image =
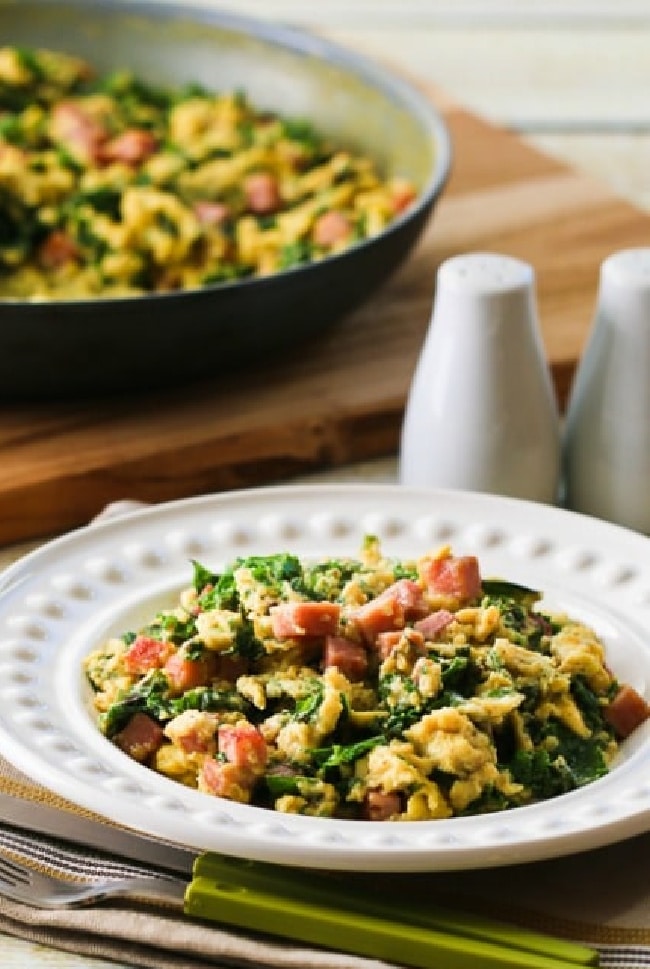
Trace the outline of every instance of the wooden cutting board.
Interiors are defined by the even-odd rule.
[[[428,91],[447,117],[454,145],[453,175],[426,233],[409,262],[367,304],[289,360],[260,367],[242,376],[149,396],[114,401],[0,406],[0,544],[46,536],[89,521],[108,501],[125,498],[160,501],[204,492],[274,482],[295,474],[395,452],[410,379],[429,323],[437,267],[443,259],[468,251],[489,250],[521,257],[535,266],[543,338],[561,406],[566,400],[571,378],[588,333],[597,290],[600,263],[611,251],[649,243],[650,217],[620,199],[598,181],[536,151],[516,137],[473,116],[438,91]]]

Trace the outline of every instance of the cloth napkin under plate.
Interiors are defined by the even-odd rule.
[[[650,833],[604,848],[554,860],[487,870],[422,874],[345,874],[346,882],[357,881],[361,893],[365,884],[379,884],[399,898],[409,893],[558,936],[587,943],[600,950],[602,966],[611,969],[641,969],[650,965]],[[78,910],[42,910],[0,899],[0,931],[41,944],[139,967],[167,969],[198,969],[235,966],[251,969],[385,969],[387,963],[258,937],[190,919],[170,903],[106,901]],[[0,757],[0,792],[12,795],[18,806],[37,803],[72,815],[90,815],[31,781]],[[85,852],[89,873],[97,862],[98,851],[88,847]],[[14,823],[21,825],[19,810]]]

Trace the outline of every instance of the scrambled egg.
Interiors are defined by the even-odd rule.
[[[253,106],[242,92],[213,93],[194,85],[169,90],[152,86],[126,70],[96,78],[89,63],[63,53],[4,47],[0,55],[0,299],[51,300],[135,296],[143,293],[190,289],[275,273],[338,253],[380,232],[417,198],[416,188],[402,178],[382,177],[372,160],[329,142],[309,121],[281,117]]]
[[[112,638],[85,658],[84,669],[93,689],[101,729],[114,743],[152,769],[203,792],[288,813],[388,821],[432,820],[509,809],[571,790],[605,774],[617,748],[616,718],[609,718],[618,696],[635,692],[619,685],[606,664],[604,647],[594,631],[573,618],[542,611],[538,592],[511,583],[482,577],[475,556],[454,556],[448,546],[410,561],[386,558],[376,539],[368,537],[358,557],[305,562],[290,553],[240,558],[219,574],[195,562],[193,586],[181,592],[178,604],[154,617],[146,627]],[[235,106],[231,103],[221,111],[186,107],[174,113],[175,124],[200,133],[203,140],[221,137]]]

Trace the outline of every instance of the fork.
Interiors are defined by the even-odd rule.
[[[48,908],[81,906],[111,896],[126,896],[178,904],[182,902],[189,882],[161,867],[146,866],[117,855],[95,850],[51,836],[37,836],[9,823],[0,823],[0,895],[37,907]]]
[[[111,897],[125,897],[182,904],[188,882],[165,873],[117,878],[100,878],[85,882],[65,880],[0,854],[0,895],[13,900],[39,908],[73,908]]]

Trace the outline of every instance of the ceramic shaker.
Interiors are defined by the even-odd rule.
[[[542,342],[537,312],[534,271],[530,265],[513,257],[490,253],[474,253],[451,258],[439,267],[432,317],[412,381],[403,422],[400,455],[400,481],[406,485],[431,486],[486,492],[549,503],[556,501],[560,466],[560,436],[557,404]]]
[[[572,386],[568,407],[563,450],[565,502],[572,509],[650,534],[650,248],[628,249],[612,255],[601,264],[599,289],[591,331]]]

